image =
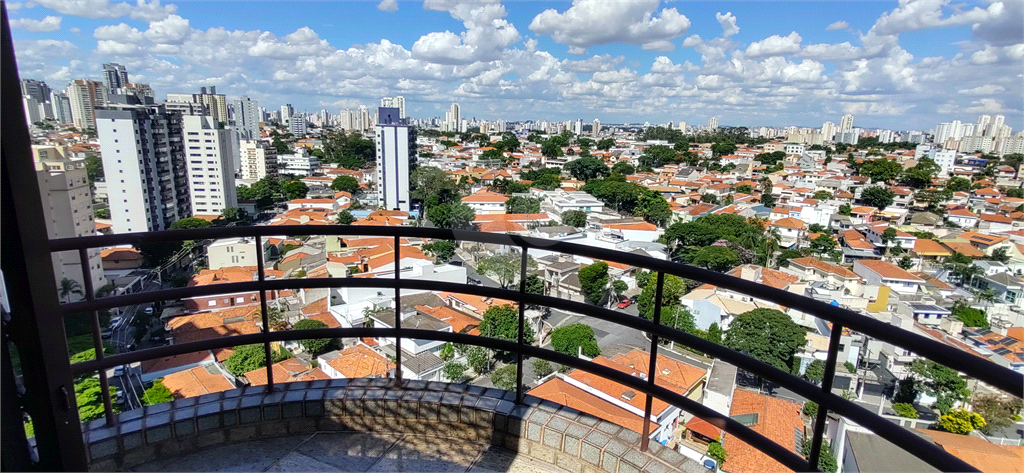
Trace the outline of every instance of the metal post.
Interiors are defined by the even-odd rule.
[[[274,388],[273,369],[273,359],[271,351],[270,342],[266,341],[264,344],[267,375],[267,393],[273,392]],[[257,255],[257,259],[258,279],[261,284],[265,282],[264,253],[261,236],[255,236],[255,240]],[[269,314],[266,296],[266,290],[261,287],[260,292],[261,312],[262,322],[263,326],[261,330],[263,334],[269,334],[270,329],[269,324]]]
[[[396,286],[395,291],[395,327],[396,331],[400,331],[402,327],[401,320],[402,309],[401,304],[401,291],[399,287],[400,283],[400,272],[401,268],[400,263],[401,258],[400,251],[400,236],[396,235],[394,241],[394,270]],[[402,360],[401,337],[396,334],[396,374],[395,378],[398,385],[402,383]]]
[[[95,299],[95,294],[91,276],[91,269],[89,266],[87,249],[82,247],[79,251],[80,264],[82,271],[84,283],[85,300],[91,301]],[[108,426],[114,425],[115,421],[109,389],[109,380],[107,376],[106,370],[99,370],[98,373],[102,390],[101,394],[104,404],[106,422]],[[96,359],[101,361],[104,357],[104,349],[101,336],[101,330],[98,311],[91,311],[93,339]]]
[[[39,462],[35,470],[87,470],[87,456],[81,432],[67,347],[64,321],[54,285],[55,281],[51,256],[37,176],[31,157],[31,142],[23,105],[17,93],[0,94],[3,137],[0,158],[0,229],[0,268],[6,276],[10,318],[3,326],[5,340],[13,342],[20,355],[24,395],[20,395],[21,408],[32,416],[36,438]],[[0,74],[2,90],[16,91],[20,85],[5,3],[0,5],[2,24],[0,31]],[[5,416],[0,419],[4,433],[19,428],[24,432],[21,416]],[[18,395],[4,389],[3,397]],[[13,381],[5,378],[5,388]],[[7,442],[2,442],[5,453]]]
[[[830,336],[827,358],[821,387],[823,392],[830,394],[834,378],[838,354],[838,348],[843,329],[841,325],[837,324],[833,324]],[[811,449],[808,459],[809,471],[817,470],[823,441],[823,436],[828,409],[824,406],[819,406],[813,433]]]
[[[516,392],[516,403],[521,404],[523,400],[523,386],[524,358],[521,350],[521,346],[524,345],[525,332],[525,304],[521,297],[519,301],[518,342],[520,350],[517,354],[517,369]],[[521,247],[522,254],[521,261],[520,284],[520,295],[526,294],[526,282],[528,258],[528,249],[525,245]]]
[[[652,414],[653,402],[653,397],[645,394],[646,398],[643,428],[640,451],[645,452],[649,449],[650,431],[650,418]],[[655,296],[655,304],[653,318],[654,325],[660,325],[664,279],[664,273],[658,271],[657,278]],[[651,332],[651,346],[650,357],[647,382],[652,386],[655,384],[657,352],[658,346],[658,336],[656,332]]]

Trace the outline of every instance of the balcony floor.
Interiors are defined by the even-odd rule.
[[[306,434],[259,440],[219,447],[172,458],[166,458],[140,465],[131,471],[264,471],[277,472],[318,471],[363,472],[561,472],[565,470],[542,461],[489,445],[454,438],[350,432],[320,432],[310,435]]]

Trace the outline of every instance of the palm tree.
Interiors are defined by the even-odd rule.
[[[765,241],[766,245],[766,267],[774,267],[773,260],[772,258],[779,247],[779,243],[781,236],[777,227],[771,227],[766,233],[766,237]]]
[[[975,300],[980,303],[984,303],[987,304],[993,302],[995,299],[995,293],[993,289],[990,288],[979,291],[975,294]]]
[[[81,296],[83,292],[82,288],[78,281],[67,278],[63,278],[60,283],[59,292],[60,296],[66,300],[66,302],[70,302],[70,296],[74,294]]]

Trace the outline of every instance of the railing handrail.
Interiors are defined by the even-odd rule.
[[[332,225],[312,227],[297,225],[273,226],[226,227],[94,236],[50,240],[51,252],[97,247],[163,241],[236,238],[246,236],[269,237],[287,235],[410,237],[451,240],[461,240],[538,249],[611,261],[707,283],[797,310],[906,349],[961,372],[1018,397],[1024,397],[1019,387],[1024,385],[1024,375],[1004,368],[988,360],[979,364],[976,357],[965,357],[964,351],[861,314],[790,292],[714,271],[674,262],[613,250],[566,242],[514,235],[418,227]]]

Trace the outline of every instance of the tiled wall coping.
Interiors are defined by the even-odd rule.
[[[117,425],[108,427],[101,418],[82,427],[92,470],[107,471],[131,468],[158,458],[181,455],[207,448],[258,439],[325,431],[360,431],[401,433],[428,436],[442,431],[445,435],[502,447],[574,472],[703,471],[702,465],[653,441],[648,452],[639,452],[640,434],[567,407],[528,395],[517,407],[514,392],[466,385],[405,380],[400,388],[393,386],[394,380],[365,378],[276,384],[274,393],[267,393],[265,386],[249,387],[171,402],[120,413]]]

